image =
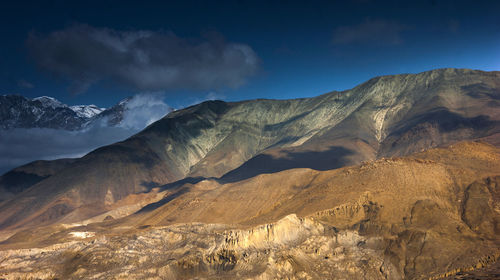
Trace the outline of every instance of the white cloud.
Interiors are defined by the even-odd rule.
[[[142,129],[165,116],[169,112],[173,109],[163,101],[163,94],[159,93],[144,93],[134,96],[126,105],[126,110],[122,121],[119,126],[128,129],[137,130]]]

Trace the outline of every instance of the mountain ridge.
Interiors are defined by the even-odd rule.
[[[318,279],[347,277],[351,279],[412,279],[453,277],[464,274],[473,275],[485,270],[488,276],[496,275],[500,253],[500,109],[500,73],[458,69],[441,69],[417,74],[376,77],[350,90],[328,93],[316,97],[289,100],[209,101],[170,113],[124,141],[99,148],[76,160],[32,163],[18,168],[0,178],[14,194],[0,202],[0,277],[21,277],[78,279],[91,277],[112,278],[203,278]]]
[[[106,211],[110,206],[104,201],[118,201],[132,194],[148,191],[153,187],[192,177],[218,178],[229,181],[236,181],[263,173],[272,173],[292,168],[320,166],[323,170],[336,168],[382,157],[407,155],[425,149],[469,139],[482,139],[498,143],[500,115],[497,110],[498,100],[489,96],[498,96],[500,72],[448,69],[440,69],[416,74],[376,77],[348,91],[327,93],[313,98],[289,100],[260,100],[235,102],[209,101],[173,112],[125,141],[95,150],[58,173],[30,187],[23,196],[30,201],[42,190],[56,193],[35,202],[37,207],[24,208],[7,202],[0,205],[0,211],[11,213],[0,219],[1,227],[21,227],[41,220],[50,223],[62,218],[66,222],[81,220]],[[263,167],[255,174],[255,166]],[[37,219],[41,215],[50,219]],[[73,179],[75,173],[81,176]]]

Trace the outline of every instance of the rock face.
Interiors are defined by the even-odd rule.
[[[460,143],[445,149],[433,149],[404,158],[384,159],[330,171],[290,170],[256,177],[243,182],[217,186],[205,181],[177,187],[193,190],[179,194],[174,190],[165,196],[165,201],[125,218],[86,225],[68,225],[18,233],[0,245],[0,276],[7,279],[28,278],[50,279],[54,278],[71,279],[189,279],[193,278],[312,279],[413,279],[451,276],[491,265],[500,257],[499,230],[500,150],[490,145],[479,143]]]

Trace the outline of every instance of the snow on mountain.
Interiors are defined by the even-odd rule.
[[[157,120],[173,110],[171,107],[164,103],[162,99],[154,95],[144,94],[126,98],[122,100],[117,104],[109,108],[101,108],[95,105],[77,105],[69,106],[52,97],[46,96],[37,97],[32,99],[17,95],[0,95],[0,129],[29,128],[48,128],[75,131],[89,128],[96,124],[103,126],[116,127],[116,126],[133,129],[137,131]]]
[[[107,109],[105,108],[100,108],[95,105],[76,105],[68,107],[75,112],[78,116],[86,118],[91,118],[99,114],[105,110]]]
[[[40,96],[42,97],[37,97],[32,99],[33,101],[37,101],[41,102],[43,107],[50,107],[54,109],[56,108],[63,107],[67,107],[67,106],[56,99],[51,97],[45,96]]]
[[[32,99],[17,95],[2,95],[0,98],[0,128],[4,129],[25,128],[47,128],[69,130],[79,130],[83,128],[97,115],[104,111],[104,108],[100,108],[94,105],[83,105],[69,106],[61,102],[54,98],[46,96],[37,97]]]

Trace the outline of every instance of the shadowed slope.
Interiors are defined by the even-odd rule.
[[[60,159],[51,161],[41,160],[32,162],[14,169],[0,176],[0,202],[7,199],[11,198],[15,195],[25,190],[31,186],[60,171],[76,160],[74,159]]]

